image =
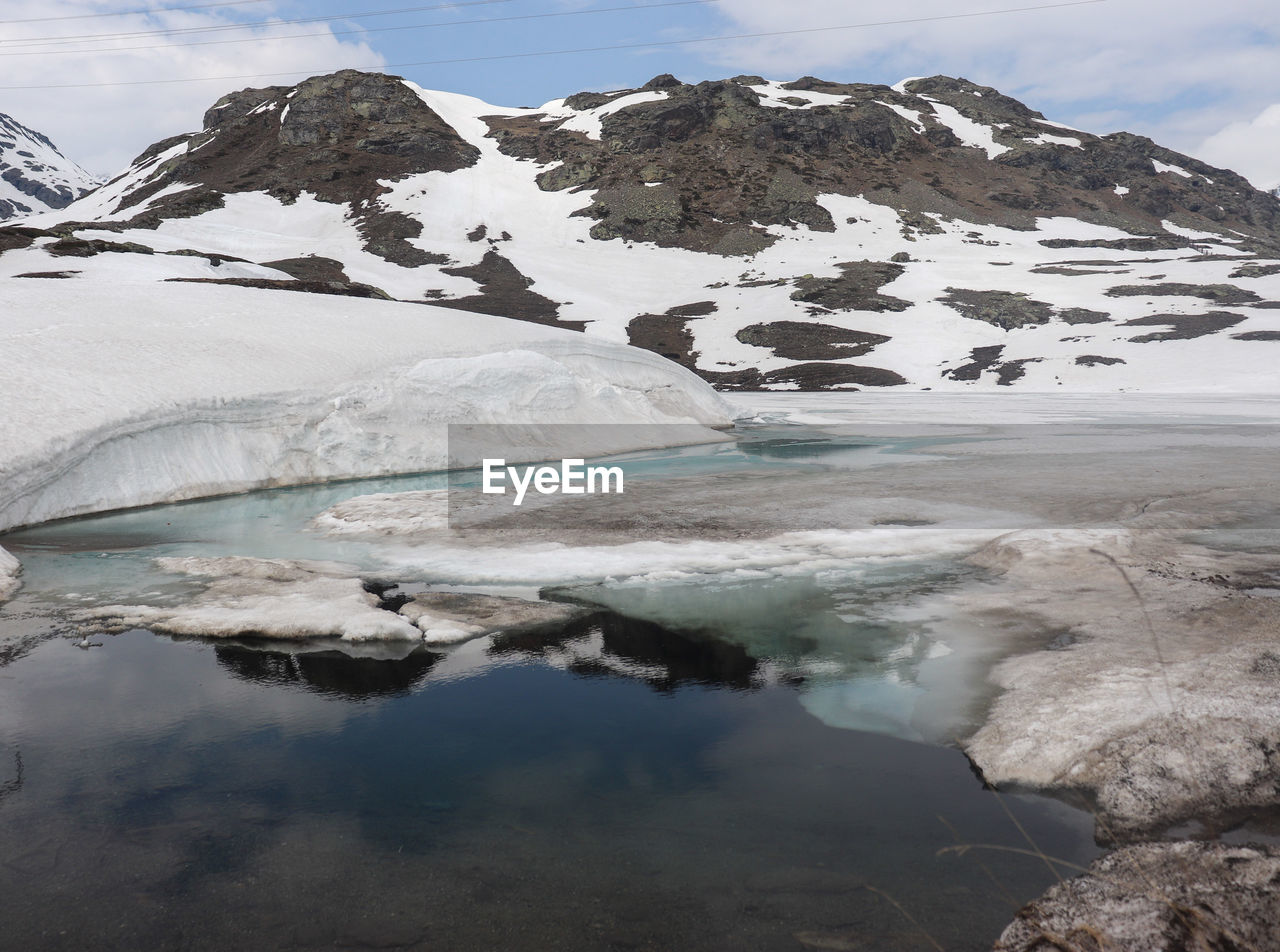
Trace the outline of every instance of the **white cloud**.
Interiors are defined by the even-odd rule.
[[[138,9],[135,0],[63,0],[7,0],[0,25],[0,87],[99,83],[91,88],[0,89],[0,111],[49,137],[66,156],[97,175],[115,175],[153,141],[198,129],[203,112],[225,92],[244,87],[291,83],[308,75],[351,66],[378,66],[386,61],[366,43],[336,38],[325,24],[271,24],[227,32],[69,40],[73,36],[138,33],[158,30],[197,29],[270,19],[274,4],[256,4],[219,10],[178,12],[16,24],[20,19]],[[247,76],[293,74],[154,85],[110,85],[160,79]],[[33,39],[56,41],[35,46]]]
[[[1054,118],[1099,133],[1127,129],[1183,151],[1194,149],[1228,120],[1246,120],[1272,101],[1280,82],[1280,25],[1273,0],[1244,0],[1206,4],[1198,0],[1104,0],[1086,5],[985,16],[771,37],[725,43],[703,56],[725,70],[758,72],[782,78],[810,74],[857,81],[890,81],[907,76],[941,74],[960,76],[997,88]],[[811,0],[783,5],[773,0],[723,0],[716,6],[729,17],[726,33],[755,33],[989,11],[1025,5],[1004,0],[905,0],[891,7],[838,0]],[[1081,117],[1104,114],[1112,121],[1108,129],[1081,123]]]
[[[1267,107],[1251,120],[1233,122],[1204,141],[1197,152],[1206,162],[1234,169],[1247,177],[1256,186],[1263,189],[1274,189],[1280,186],[1280,102]]]

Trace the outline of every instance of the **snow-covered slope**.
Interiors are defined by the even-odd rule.
[[[430,307],[236,287],[151,283],[146,273],[131,281],[10,281],[6,285],[4,322],[0,322],[0,405],[0,529],[83,513],[269,486],[445,468],[447,423],[728,424],[732,412],[722,398],[693,374],[646,351],[600,341],[560,329]],[[597,427],[603,453],[644,445],[644,427]]]
[[[63,155],[47,137],[22,125],[7,115],[0,114],[0,221],[63,208],[98,185],[97,180]]]
[[[740,78],[691,86],[660,76],[640,90],[581,94],[534,109],[499,108],[465,96],[427,91],[393,77],[347,71],[289,87],[243,90],[224,97],[206,114],[202,132],[156,144],[120,177],[68,209],[26,222],[31,225],[77,222],[75,239],[0,231],[0,276],[61,272],[77,279],[108,274],[144,253],[157,252],[143,265],[158,280],[187,278],[210,263],[212,280],[426,302],[584,330],[590,337],[635,343],[687,366],[723,389],[910,388],[961,390],[1005,386],[1041,390],[1276,390],[1280,335],[1280,202],[1236,175],[1124,133],[1102,137],[1063,127],[992,89],[940,76],[892,86]]]

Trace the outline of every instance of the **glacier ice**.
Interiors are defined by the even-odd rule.
[[[422,305],[189,284],[133,284],[123,281],[30,282],[10,287],[0,346],[7,357],[0,369],[0,393],[7,411],[0,421],[0,530],[78,514],[275,486],[444,469],[448,423],[729,424],[734,409],[694,374],[652,353],[556,328]]]

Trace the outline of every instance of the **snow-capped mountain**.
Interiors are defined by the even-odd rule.
[[[22,125],[7,115],[0,114],[0,221],[63,208],[100,184],[98,180],[65,157],[47,137]]]
[[[990,88],[943,77],[907,80],[893,87],[803,79],[785,84],[750,75],[689,86],[664,75],[636,90],[580,94],[536,108],[503,108],[381,75],[346,71],[288,86],[242,90],[223,97],[205,114],[202,131],[154,144],[122,175],[74,205],[0,234],[0,277],[120,275],[390,298],[513,317],[636,344],[688,366],[721,388],[791,389],[889,387],[952,389],[1005,385],[1036,389],[1276,390],[1280,343],[1280,201],[1241,178],[1127,133],[1099,136],[1063,126]]]

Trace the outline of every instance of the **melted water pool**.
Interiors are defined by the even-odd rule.
[[[620,586],[571,580],[547,595],[590,607],[581,617],[553,628],[480,640],[446,650],[177,640],[137,630],[95,637],[101,647],[77,649],[65,610],[110,601],[183,601],[199,586],[154,570],[157,555],[237,555],[338,560],[386,569],[376,543],[332,540],[306,528],[328,504],[360,494],[443,486],[440,476],[269,492],[58,523],[0,538],[24,562],[24,591],[0,611],[0,947],[7,949],[682,949],[986,949],[1018,908],[1056,880],[1034,849],[1078,865],[1096,857],[1091,816],[1044,797],[994,794],[955,748],[923,741],[922,720],[947,727],[968,702],[948,696],[951,682],[980,679],[980,657],[942,641],[911,607],[935,592],[974,581],[974,571],[945,556],[873,560],[846,571],[796,570],[774,578],[728,574]],[[629,472],[642,479],[763,469],[782,477],[809,467],[863,467],[919,447],[920,441],[851,443],[786,434],[754,434],[751,444],[633,455]]]
[[[1027,847],[1005,810],[1011,810],[1044,852],[1079,864],[1092,858],[1091,819],[1054,802],[986,792],[960,752],[824,725],[799,705],[795,688],[762,677],[762,662],[731,646],[692,639],[612,614],[599,614],[546,641],[496,643],[443,655],[421,651],[395,661],[170,640],[132,631],[87,652],[52,639],[3,668],[4,794],[0,804],[0,892],[5,898],[4,948],[239,948],[659,949],[930,948],[925,932],[947,949],[985,949],[1016,909],[1054,881],[1040,860],[1001,852],[937,855],[957,842]]]

